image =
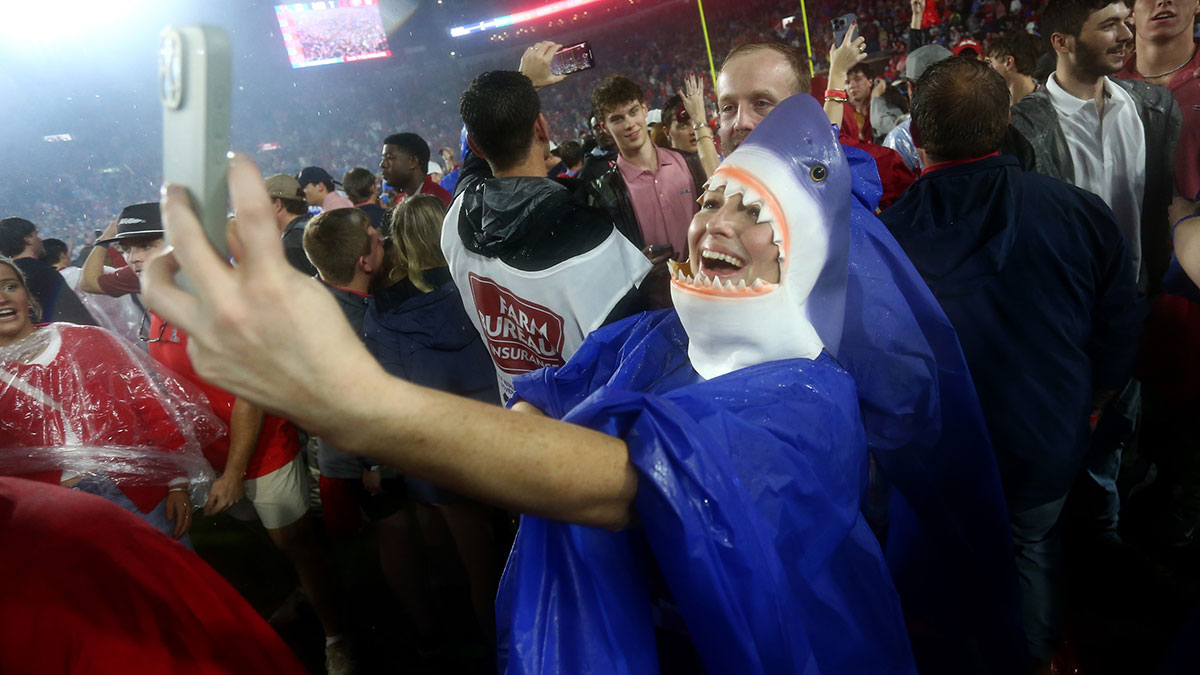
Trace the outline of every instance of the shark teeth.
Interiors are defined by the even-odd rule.
[[[762,224],[768,224],[772,227],[773,242],[780,247],[779,259],[781,263],[785,258],[785,253],[783,247],[783,234],[777,216],[759,191],[747,185],[736,178],[723,175],[718,169],[718,173],[711,177],[706,185],[707,190],[722,190],[726,200],[736,195],[741,195],[743,206],[747,208],[756,207],[759,212],[755,223]]]
[[[672,278],[671,283],[682,287],[701,291],[707,293],[716,293],[721,295],[740,296],[750,296],[764,294],[774,289],[776,285],[756,278],[753,283],[747,284],[744,279],[732,280],[713,277],[700,273],[694,276],[689,273],[685,265],[672,261],[668,261],[668,265]]]
[[[719,260],[730,264],[740,269],[745,266],[745,262],[735,256],[706,249],[701,252],[701,256],[706,259]]]

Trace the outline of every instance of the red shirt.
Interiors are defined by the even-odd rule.
[[[111,272],[101,274],[97,279],[98,285],[105,294],[114,297],[119,297],[129,294],[140,293],[140,280],[133,268],[126,265]]]
[[[839,143],[847,147],[859,148],[872,156],[876,163],[877,171],[880,177],[883,191],[879,204],[879,209],[885,209],[895,202],[906,189],[918,178],[904,162],[902,157],[894,150],[873,143],[861,141],[847,134],[843,130],[839,138]]]
[[[424,182],[418,192],[418,194],[423,194],[432,195],[438,197],[446,208],[449,208],[452,200],[452,196],[448,191],[443,188],[429,176],[427,175]]]
[[[40,329],[50,336],[43,352],[31,362],[11,361],[0,364],[13,379],[0,388],[0,448],[27,448],[22,456],[11,455],[6,461],[11,473],[59,485],[64,470],[91,471],[98,461],[109,467],[136,464],[138,469],[130,473],[106,471],[107,475],[142,512],[149,512],[165,497],[168,481],[208,469],[193,446],[190,457],[185,448],[189,435],[204,443],[224,433],[210,414],[188,406],[200,393],[147,359],[132,347],[102,328],[56,323]],[[139,458],[111,454],[111,449],[136,449]]]
[[[873,138],[873,131],[871,126],[869,113],[864,115],[859,115],[851,104],[847,103],[843,103],[843,112],[841,128],[841,133],[862,142],[872,142]],[[861,123],[857,120],[858,115],[864,118]]]
[[[152,341],[149,346],[151,356],[180,376],[194,383],[205,393],[214,412],[226,425],[230,424],[235,396],[202,380],[195,371],[187,354],[187,335],[181,330],[165,322],[151,311],[151,323],[149,337]],[[245,478],[249,479],[258,478],[284,466],[299,453],[299,445],[296,427],[283,418],[267,414],[264,419],[257,445],[248,463]],[[217,471],[224,470],[229,452],[229,436],[225,435],[205,448],[203,453]]]
[[[1175,176],[1176,188],[1180,195],[1193,200],[1200,199],[1200,137],[1200,80],[1192,75],[1200,65],[1200,48],[1197,48],[1190,61],[1171,77],[1167,87],[1172,93],[1182,113],[1182,128],[1176,152]],[[1145,79],[1136,68],[1136,52],[1116,76],[1116,78],[1144,81]]]

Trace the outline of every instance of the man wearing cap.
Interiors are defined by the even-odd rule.
[[[84,292],[118,298],[130,295],[140,305],[138,298],[140,291],[139,275],[145,263],[165,246],[159,207],[157,202],[130,205],[124,208],[116,220],[110,223],[86,258],[80,276],[80,287]],[[126,266],[114,269],[105,266],[109,260],[108,249],[115,244],[124,257]],[[141,330],[145,329],[144,317]]]
[[[973,58],[982,59],[982,49],[980,43],[976,40],[969,37],[965,37],[956,44],[952,51],[954,56],[966,55]]]
[[[905,64],[905,75],[910,101],[915,96],[915,83],[929,66],[952,56],[951,52],[940,45],[933,44],[920,47],[907,56]],[[915,172],[920,172],[924,169],[911,133],[911,116],[897,125],[884,139],[882,145],[896,151],[903,159],[906,165]]]
[[[35,224],[23,218],[11,217],[0,220],[0,253],[13,259],[14,264],[24,273],[29,292],[42,308],[44,321],[52,322],[61,321],[83,325],[96,325],[96,322],[56,269],[39,258],[43,252],[43,246]]]
[[[294,268],[309,276],[315,276],[317,271],[305,254],[303,247],[303,232],[310,218],[306,194],[301,187],[300,181],[287,174],[276,174],[266,179],[266,189],[272,201],[276,223],[280,230],[286,258]]]
[[[310,206],[320,207],[323,211],[327,211],[338,208],[348,208],[353,206],[350,199],[336,191],[337,182],[333,178],[325,169],[318,167],[306,167],[298,174],[297,179],[303,191],[303,195]]]
[[[384,139],[379,167],[384,181],[389,185],[408,196],[419,194],[430,194],[436,196],[448,208],[452,200],[451,195],[428,175],[431,153],[427,142],[416,133],[405,133],[393,134]]]

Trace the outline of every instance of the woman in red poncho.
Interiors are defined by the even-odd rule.
[[[101,328],[60,323],[35,325],[39,312],[18,269],[7,258],[0,258],[0,475],[17,475],[96,494],[140,515],[155,528],[178,539],[185,535],[192,519],[188,484],[210,480],[212,471],[199,450],[225,430],[208,408],[206,399],[128,343]]]

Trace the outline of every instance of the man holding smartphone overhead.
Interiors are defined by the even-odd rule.
[[[581,344],[586,335],[602,325],[647,309],[639,288],[651,264],[600,209],[590,207],[577,198],[576,181],[545,177],[550,133],[536,90],[562,81],[565,76],[551,73],[550,62],[559,45],[544,41],[528,49],[521,60],[521,71],[490,71],[477,76],[461,97],[460,108],[470,149],[465,158],[456,195],[443,223],[441,246],[470,319],[486,343],[496,369],[502,401],[513,394],[513,376],[546,366],[563,364]]]

